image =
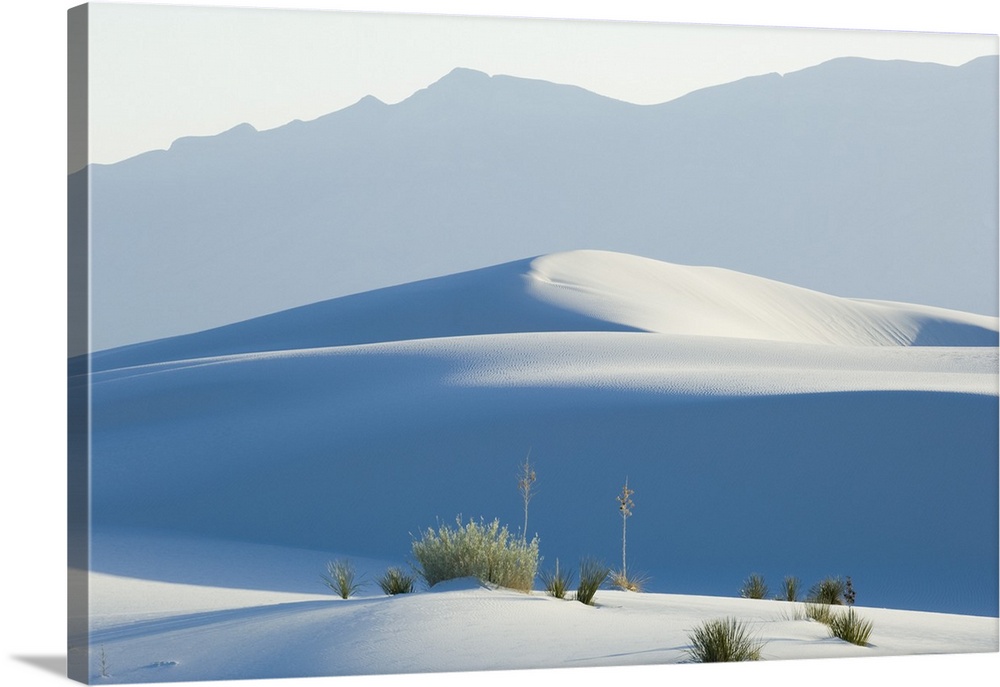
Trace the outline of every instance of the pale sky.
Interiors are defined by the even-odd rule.
[[[471,11],[459,3],[435,2],[385,3],[309,2],[305,11],[271,0],[268,10],[218,6],[233,3],[207,2],[198,7],[176,4],[90,4],[90,162],[111,163],[148,150],[165,148],[182,135],[214,135],[246,121],[262,131],[296,119],[309,120],[346,107],[368,94],[390,103],[397,103],[458,67],[577,85],[600,94],[635,103],[661,103],[700,88],[769,72],[788,73],[845,55],[957,65],[999,49],[995,34],[777,28],[651,22],[643,12],[609,14],[591,3],[576,3],[576,13],[558,10],[559,3],[539,2],[535,15],[553,17],[610,17],[616,21],[445,15]],[[515,2],[504,11],[486,2],[476,4],[476,13],[527,15]],[[382,10],[437,13],[423,15],[348,11],[365,7]],[[984,31],[996,31],[985,19]],[[855,22],[833,26],[866,26]]]

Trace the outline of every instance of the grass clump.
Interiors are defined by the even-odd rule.
[[[801,584],[799,578],[792,576],[787,576],[784,578],[781,595],[777,597],[780,600],[795,602],[798,600]]]
[[[810,619],[830,626],[834,619],[831,607],[842,605],[847,589],[844,581],[838,577],[828,577],[813,585],[810,589],[805,607],[806,616]]]
[[[761,574],[753,573],[745,580],[740,590],[740,596],[744,598],[755,599],[763,599],[767,597],[769,589]]]
[[[579,583],[575,599],[587,605],[594,605],[594,598],[598,590],[608,577],[611,571],[605,563],[591,558],[586,558],[581,562]]]
[[[642,592],[649,578],[645,574],[627,573],[623,570],[616,570],[609,573],[610,583],[612,587],[625,591],[634,592]]]
[[[501,526],[496,518],[489,524],[472,520],[464,526],[459,515],[454,529],[443,524],[436,530],[428,528],[419,539],[412,542],[412,552],[418,563],[418,572],[430,587],[442,581],[464,577],[475,577],[482,581],[508,588],[528,592],[532,589],[538,568],[538,538],[527,541],[510,534],[507,526]]]
[[[806,609],[801,605],[795,604],[790,607],[783,610],[780,616],[782,620],[802,621],[807,620]]]
[[[687,651],[693,661],[702,663],[719,662],[754,661],[760,660],[762,643],[752,636],[747,626],[735,618],[708,620],[698,627],[689,636],[692,646]]]
[[[846,587],[845,583],[841,578],[828,577],[813,585],[809,592],[808,601],[815,603],[831,605],[842,605]]]
[[[383,576],[378,579],[378,583],[380,587],[386,595],[393,595],[405,593],[412,593],[414,590],[414,580],[413,576],[408,575],[397,567],[390,567]]]
[[[355,568],[348,559],[340,559],[327,562],[327,575],[321,575],[322,581],[342,598],[346,599],[355,594],[362,586],[361,581],[357,579]]]
[[[567,593],[572,584],[572,573],[562,572],[560,571],[558,559],[557,558],[555,570],[556,571],[542,574],[542,581],[546,592],[551,596],[561,599],[565,599]]]
[[[873,628],[873,623],[860,617],[852,607],[845,613],[833,614],[829,623],[830,630],[833,636],[860,646],[867,646],[869,638]]]
[[[832,615],[831,606],[828,604],[807,602],[805,605],[805,615],[808,619],[828,625],[831,623]]]

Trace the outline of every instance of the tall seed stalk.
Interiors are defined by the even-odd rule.
[[[634,494],[634,490],[629,489],[627,476],[625,482],[622,492],[616,497],[619,503],[619,508],[623,521],[622,550],[622,567],[621,574],[624,579],[627,573],[626,568],[626,525],[627,519],[632,513],[631,508],[635,505],[630,496]]]
[[[529,449],[528,454],[524,462],[521,466],[521,471],[518,477],[518,489],[522,496],[524,504],[524,527],[522,535],[522,541],[526,542],[529,503],[533,495],[533,486],[536,480],[536,473],[530,463],[530,454],[531,450]]]

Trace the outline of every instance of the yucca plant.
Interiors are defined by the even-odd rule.
[[[809,619],[828,625],[831,623],[831,606],[828,604],[807,602],[805,605],[805,616]]]
[[[842,601],[846,588],[844,581],[838,577],[828,577],[815,584],[810,590],[808,600],[811,602],[832,605],[842,605]]]
[[[782,620],[803,621],[807,619],[806,610],[801,604],[794,604],[789,607],[786,607],[781,613],[780,617]]]
[[[782,592],[778,599],[781,600],[794,602],[798,601],[798,597],[801,585],[799,578],[792,576],[785,576],[783,583]]]
[[[393,595],[405,593],[412,593],[414,590],[414,580],[413,576],[408,575],[397,567],[390,567],[383,576],[378,579],[378,583],[380,587],[386,595]]]
[[[572,584],[572,573],[560,571],[558,558],[556,564],[554,572],[542,573],[542,581],[546,592],[551,596],[561,599],[565,599],[565,596]]]
[[[361,581],[357,579],[353,564],[346,558],[327,562],[327,569],[328,575],[321,575],[322,581],[342,598],[346,599],[355,594],[362,586]]]
[[[604,563],[592,558],[586,558],[581,562],[579,583],[575,599],[587,605],[594,605],[594,598],[599,588],[605,581],[610,573],[610,568]]]
[[[609,573],[609,580],[612,587],[625,591],[634,592],[642,592],[649,579],[647,575],[641,573],[629,572],[627,573],[623,570],[614,570]]]
[[[693,661],[702,663],[719,662],[754,661],[759,660],[763,644],[754,638],[745,624],[734,618],[726,618],[707,621],[695,629],[689,636],[692,646],[686,651]]]
[[[754,599],[762,599],[766,598],[769,590],[761,574],[753,573],[745,580],[740,590],[740,597]]]
[[[829,624],[830,630],[832,635],[841,639],[860,646],[866,646],[873,628],[873,623],[860,617],[851,606],[847,611],[833,614]]]

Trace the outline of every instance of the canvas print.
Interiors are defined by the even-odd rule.
[[[998,650],[998,40],[992,36],[91,3],[70,11],[69,673],[80,682],[102,684],[988,652]]]

